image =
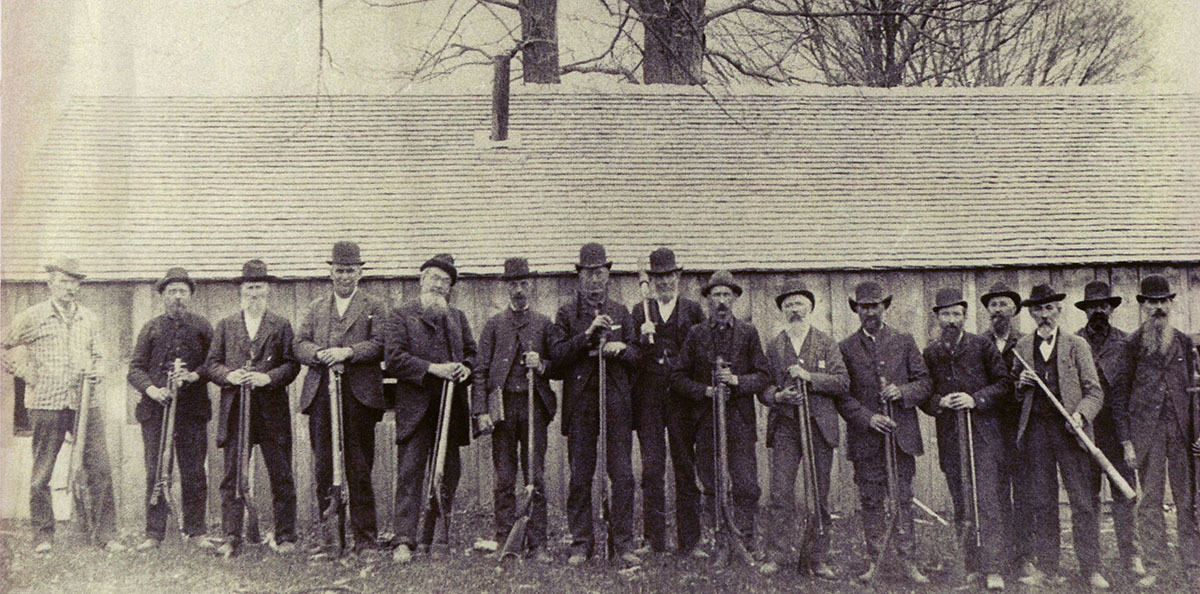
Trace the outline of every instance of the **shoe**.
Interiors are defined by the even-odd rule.
[[[644,556],[650,554],[652,550],[651,546],[647,543],[634,550],[634,554]]]
[[[758,566],[758,570],[760,574],[767,575],[773,575],[779,571],[779,565],[773,561],[769,561]]]
[[[103,545],[103,549],[107,552],[112,553],[118,553],[126,551],[129,548],[118,541],[114,540],[109,540]]]
[[[1109,582],[1098,572],[1092,572],[1088,578],[1089,586],[1094,590],[1106,590],[1110,588]]]
[[[576,552],[571,554],[568,560],[568,566],[577,566],[581,565],[586,562],[588,557],[585,553],[580,552]]]
[[[706,560],[710,558],[710,554],[702,548],[698,545],[697,545],[686,554],[693,559],[702,560]]]
[[[627,551],[619,556],[622,562],[628,566],[634,566],[641,565],[642,561],[640,557],[635,553],[631,551]]]
[[[1000,574],[992,573],[987,575],[986,580],[986,588],[989,590],[1001,591],[1005,589],[1005,583],[1003,578]]]
[[[1140,556],[1134,555],[1129,562],[1129,570],[1134,576],[1141,577],[1145,577],[1148,573]]]
[[[1027,561],[1022,565],[1021,572],[1022,576],[1017,579],[1020,583],[1031,586],[1040,586],[1044,585],[1046,578],[1046,574],[1037,568],[1032,563]]]
[[[831,566],[824,562],[818,562],[811,572],[817,577],[828,580],[837,580],[836,574]]]
[[[216,554],[224,559],[231,559],[237,555],[237,545],[227,541],[221,544],[215,551]]]
[[[920,584],[928,584],[930,579],[922,573],[915,562],[909,561],[905,561],[905,572],[907,576],[913,583]]]
[[[412,552],[409,546],[404,544],[399,544],[393,552],[392,557],[392,562],[400,564],[406,564],[411,562],[412,558]]]
[[[534,555],[534,559],[537,563],[544,564],[551,564],[554,562],[554,558],[549,552],[544,549],[538,549]]]
[[[414,553],[419,556],[422,555],[429,555],[431,548],[429,543],[421,543],[416,546]]]
[[[1150,588],[1154,586],[1157,582],[1157,576],[1151,574],[1137,580],[1136,587],[1141,588]]]
[[[135,547],[135,551],[139,552],[143,552],[160,547],[160,540],[153,538],[147,538]]]
[[[194,543],[194,546],[201,549],[211,549],[216,548],[216,544],[204,534],[199,534],[195,535],[184,535],[184,542]]]
[[[873,580],[876,574],[877,568],[874,563],[870,563],[866,571],[858,576],[857,579],[861,582],[869,582]]]
[[[275,551],[279,554],[291,554],[295,552],[297,548],[296,543],[292,541],[284,541],[286,542],[279,543],[273,547]]]
[[[49,540],[40,542],[34,547],[33,552],[36,554],[46,554],[52,551],[52,544]]]

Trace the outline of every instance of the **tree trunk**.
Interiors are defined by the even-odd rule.
[[[643,62],[642,66],[644,83],[651,84],[697,85],[703,83],[704,31],[704,0],[645,0],[640,3],[640,15],[645,33]]]
[[[523,81],[527,83],[552,84],[560,83],[560,70],[556,20],[557,0],[519,0],[523,42],[522,53]]]

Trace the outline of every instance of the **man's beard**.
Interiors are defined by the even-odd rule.
[[[242,300],[242,309],[251,315],[258,316],[265,312],[266,306],[266,300],[262,298],[246,298]]]
[[[714,318],[719,321],[728,321],[732,316],[731,306],[723,303],[719,303],[714,306],[713,312]]]
[[[1102,311],[1095,311],[1089,318],[1087,324],[1090,331],[1096,334],[1107,334],[1110,327],[1110,322],[1107,314]]]
[[[961,331],[961,326],[948,324],[941,327],[941,339],[946,342],[951,342],[957,339]]]
[[[1171,327],[1166,321],[1166,316],[1160,316],[1153,316],[1143,323],[1141,337],[1141,347],[1144,352],[1154,353],[1165,355],[1170,345],[1171,331]],[[1156,323],[1158,319],[1163,319],[1163,323]]]
[[[528,306],[528,297],[524,294],[515,294],[510,296],[510,304],[512,309],[516,311],[524,311]]]
[[[998,335],[1006,335],[1011,328],[1011,321],[1010,317],[1002,313],[996,313],[991,316],[991,325],[993,332]]]
[[[423,311],[438,314],[444,314],[448,309],[447,299],[435,293],[421,293],[419,297]]]
[[[186,303],[172,301],[167,303],[166,311],[169,317],[177,317],[186,311]]]
[[[874,333],[880,330],[882,326],[882,317],[867,317],[862,319],[862,327],[869,332]]]

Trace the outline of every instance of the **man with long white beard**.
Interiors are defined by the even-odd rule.
[[[469,443],[470,435],[466,382],[474,366],[476,344],[464,312],[448,305],[451,289],[458,277],[451,254],[438,254],[421,265],[419,298],[394,309],[384,328],[384,357],[387,375],[398,379],[395,414],[397,448],[394,563],[409,563],[416,548],[427,552],[433,541],[437,515],[450,516],[450,510],[431,509],[428,517],[421,519],[423,475],[433,449],[440,409],[443,381],[455,381],[443,480],[441,488],[447,508],[451,507],[461,472],[459,448]]]
[[[1196,518],[1196,495],[1193,490],[1192,461],[1187,452],[1190,443],[1195,456],[1200,445],[1200,437],[1192,432],[1193,395],[1187,392],[1197,368],[1195,344],[1188,336],[1172,327],[1171,322],[1175,293],[1171,292],[1168,280],[1161,275],[1150,275],[1142,279],[1138,298],[1145,322],[1125,343],[1131,382],[1128,409],[1129,432],[1143,491],[1138,507],[1138,521],[1143,544],[1152,563],[1161,565],[1170,562],[1163,510],[1164,489],[1168,474],[1177,515],[1178,553],[1186,570],[1188,581],[1193,592],[1200,591],[1200,542]]]

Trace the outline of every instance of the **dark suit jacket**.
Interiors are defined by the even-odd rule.
[[[902,399],[893,406],[893,419],[898,425],[893,434],[900,449],[912,456],[920,456],[924,451],[916,410],[930,395],[931,382],[927,368],[912,335],[898,332],[885,324],[876,337],[875,358],[871,358],[867,343],[868,339],[861,329],[840,342],[839,346],[850,377],[849,397],[841,399],[839,411],[846,420],[848,437],[847,450],[848,457],[853,460],[882,455],[884,443],[882,434],[870,428],[870,418],[875,414],[882,414],[880,375],[900,388]]]
[[[459,362],[473,369],[475,365],[476,347],[465,313],[450,307],[445,317],[445,332],[451,356],[433,350],[435,334],[441,328],[431,317],[424,313],[419,300],[413,300],[393,310],[384,328],[384,354],[387,374],[398,379],[395,410],[396,438],[398,443],[409,438],[429,410],[437,414],[443,382],[441,378],[427,372],[432,363]],[[449,442],[457,446],[467,445],[470,439],[469,414],[466,393],[469,381],[456,385],[452,409]]]
[[[1092,349],[1093,358],[1104,394],[1105,402],[1100,415],[1111,415],[1117,441],[1129,441],[1129,414],[1128,410],[1129,396],[1128,360],[1126,356],[1125,343],[1129,334],[1114,327],[1110,327],[1109,333],[1099,349]],[[1086,326],[1075,333],[1087,341]]]
[[[134,350],[126,380],[142,394],[135,410],[135,417],[140,422],[146,422],[159,410],[164,406],[145,394],[149,386],[166,387],[168,374],[172,370],[175,358],[181,358],[186,368],[204,377],[203,369],[213,336],[213,327],[204,317],[186,311],[178,321],[164,314],[148,321],[139,334]],[[177,415],[207,421],[213,414],[205,380],[181,385],[177,397]]]
[[[287,445],[291,444],[291,423],[289,403],[286,388],[298,376],[299,368],[292,355],[293,331],[288,320],[268,310],[264,314],[255,339],[250,340],[241,310],[219,321],[209,351],[204,373],[208,380],[221,387],[221,400],[217,442],[219,446],[225,446],[230,422],[236,422],[230,415],[233,403],[240,392],[240,386],[228,384],[226,376],[249,360],[251,371],[267,373],[271,381],[267,386],[254,389],[252,393],[252,437],[254,444],[266,440]]]
[[[593,396],[584,393],[588,383],[598,374],[598,360],[594,350],[598,347],[599,331],[590,337],[584,334],[597,313],[587,308],[578,294],[575,299],[560,307],[556,314],[551,336],[550,354],[564,380],[561,430],[564,435],[569,434],[575,421],[587,407]],[[631,370],[640,357],[637,341],[638,329],[634,327],[633,318],[622,304],[607,298],[602,312],[611,317],[618,329],[606,331],[606,340],[623,342],[628,346],[619,356],[606,360],[607,382],[607,398],[616,400],[611,406],[631,421],[630,380]]]
[[[350,391],[359,402],[374,409],[386,409],[382,389],[382,372],[380,364],[383,354],[383,326],[387,320],[388,306],[386,301],[359,290],[354,295],[348,305],[344,316],[338,316],[332,292],[311,302],[305,312],[293,345],[297,361],[309,367],[305,377],[300,400],[300,411],[307,413],[320,385],[328,381],[328,369],[315,357],[318,351],[332,347],[350,347],[354,354],[344,362],[343,383],[350,386]]]
[[[1056,351],[1060,394],[1056,395],[1068,413],[1080,412],[1085,419],[1085,432],[1094,440],[1093,423],[1104,403],[1104,396],[1089,345],[1083,338],[1066,332],[1059,328]],[[1033,398],[1045,398],[1039,386],[1035,385],[1016,390],[1023,402],[1017,438],[1018,442],[1022,439],[1032,407]],[[1023,337],[1017,342],[1016,351],[1025,362],[1032,366],[1036,365],[1034,358],[1034,333]],[[1019,374],[1021,366],[1018,361],[1013,378],[1014,382]]]
[[[738,376],[738,385],[731,387],[728,407],[742,416],[747,422],[747,426],[753,427],[755,396],[768,387],[770,373],[757,330],[747,322],[734,318],[732,341],[729,349],[732,360],[728,362],[732,373]],[[712,378],[718,354],[714,325],[710,319],[706,322],[693,326],[684,342],[682,349],[670,376],[672,392],[687,402],[709,406],[711,401],[706,398],[706,389],[713,384]],[[744,436],[752,441],[756,439],[756,435]]]
[[[518,352],[518,341],[528,350],[536,351],[545,363],[545,373],[535,378],[535,390],[550,420],[555,415],[557,407],[557,397],[548,383],[553,371],[553,361],[550,357],[550,343],[553,324],[547,316],[531,310],[519,317],[509,307],[486,322],[480,337],[476,366],[473,377],[475,416],[488,412],[488,400],[495,389],[502,389],[515,362],[523,370],[522,359],[523,353]]]
[[[640,301],[632,305],[631,312],[635,331],[638,335],[638,343],[641,351],[642,359],[639,364],[639,375],[650,374],[661,376],[668,376],[673,362],[677,356],[691,327],[704,321],[705,317],[701,305],[695,301],[679,296],[670,320],[664,321],[661,316],[660,305],[656,299],[649,299],[650,318],[656,325],[655,341],[653,345],[647,343],[645,336],[641,335],[641,325],[646,321],[642,305]]]
[[[1021,408],[1021,402],[1011,393],[1009,397],[996,404],[997,408],[995,413],[999,421],[1006,440],[1012,445],[1015,435]],[[1023,335],[1017,328],[1012,327],[1004,347],[1000,352],[1004,361],[1006,370],[1011,374],[1015,366],[1020,367],[1013,354],[1017,343]],[[993,346],[997,345],[994,333],[989,329],[980,335]]]
[[[1192,433],[1189,423],[1191,416],[1190,406],[1192,396],[1186,392],[1196,371],[1196,349],[1192,339],[1176,329],[1172,329],[1172,344],[1168,349],[1166,356],[1144,352],[1142,345],[1142,328],[1129,335],[1124,345],[1130,380],[1126,436],[1130,436],[1139,457],[1144,456],[1151,446],[1148,441],[1154,433],[1153,428],[1159,422],[1163,404],[1171,402],[1182,435],[1187,436]]]
[[[836,448],[840,442],[836,401],[845,398],[849,385],[849,377],[840,351],[828,334],[811,327],[798,356],[786,331],[782,331],[767,344],[766,355],[771,383],[760,396],[760,400],[769,407],[766,444],[771,448],[776,427],[780,417],[797,418],[798,406],[789,404],[776,404],[774,396],[776,391],[795,384],[788,371],[791,366],[798,363],[811,374],[808,390],[811,414],[820,435],[830,447]]]
[[[939,401],[945,395],[962,391],[972,396],[976,405],[972,415],[977,450],[990,452],[997,456],[1002,454],[996,413],[1002,403],[1012,399],[1012,384],[1003,357],[996,347],[994,342],[975,334],[964,332],[960,340],[950,348],[941,340],[934,340],[924,351],[924,360],[931,376],[932,392],[922,409],[934,417],[938,442],[939,461],[943,471],[951,472],[958,469],[958,431],[956,411],[941,407]]]

